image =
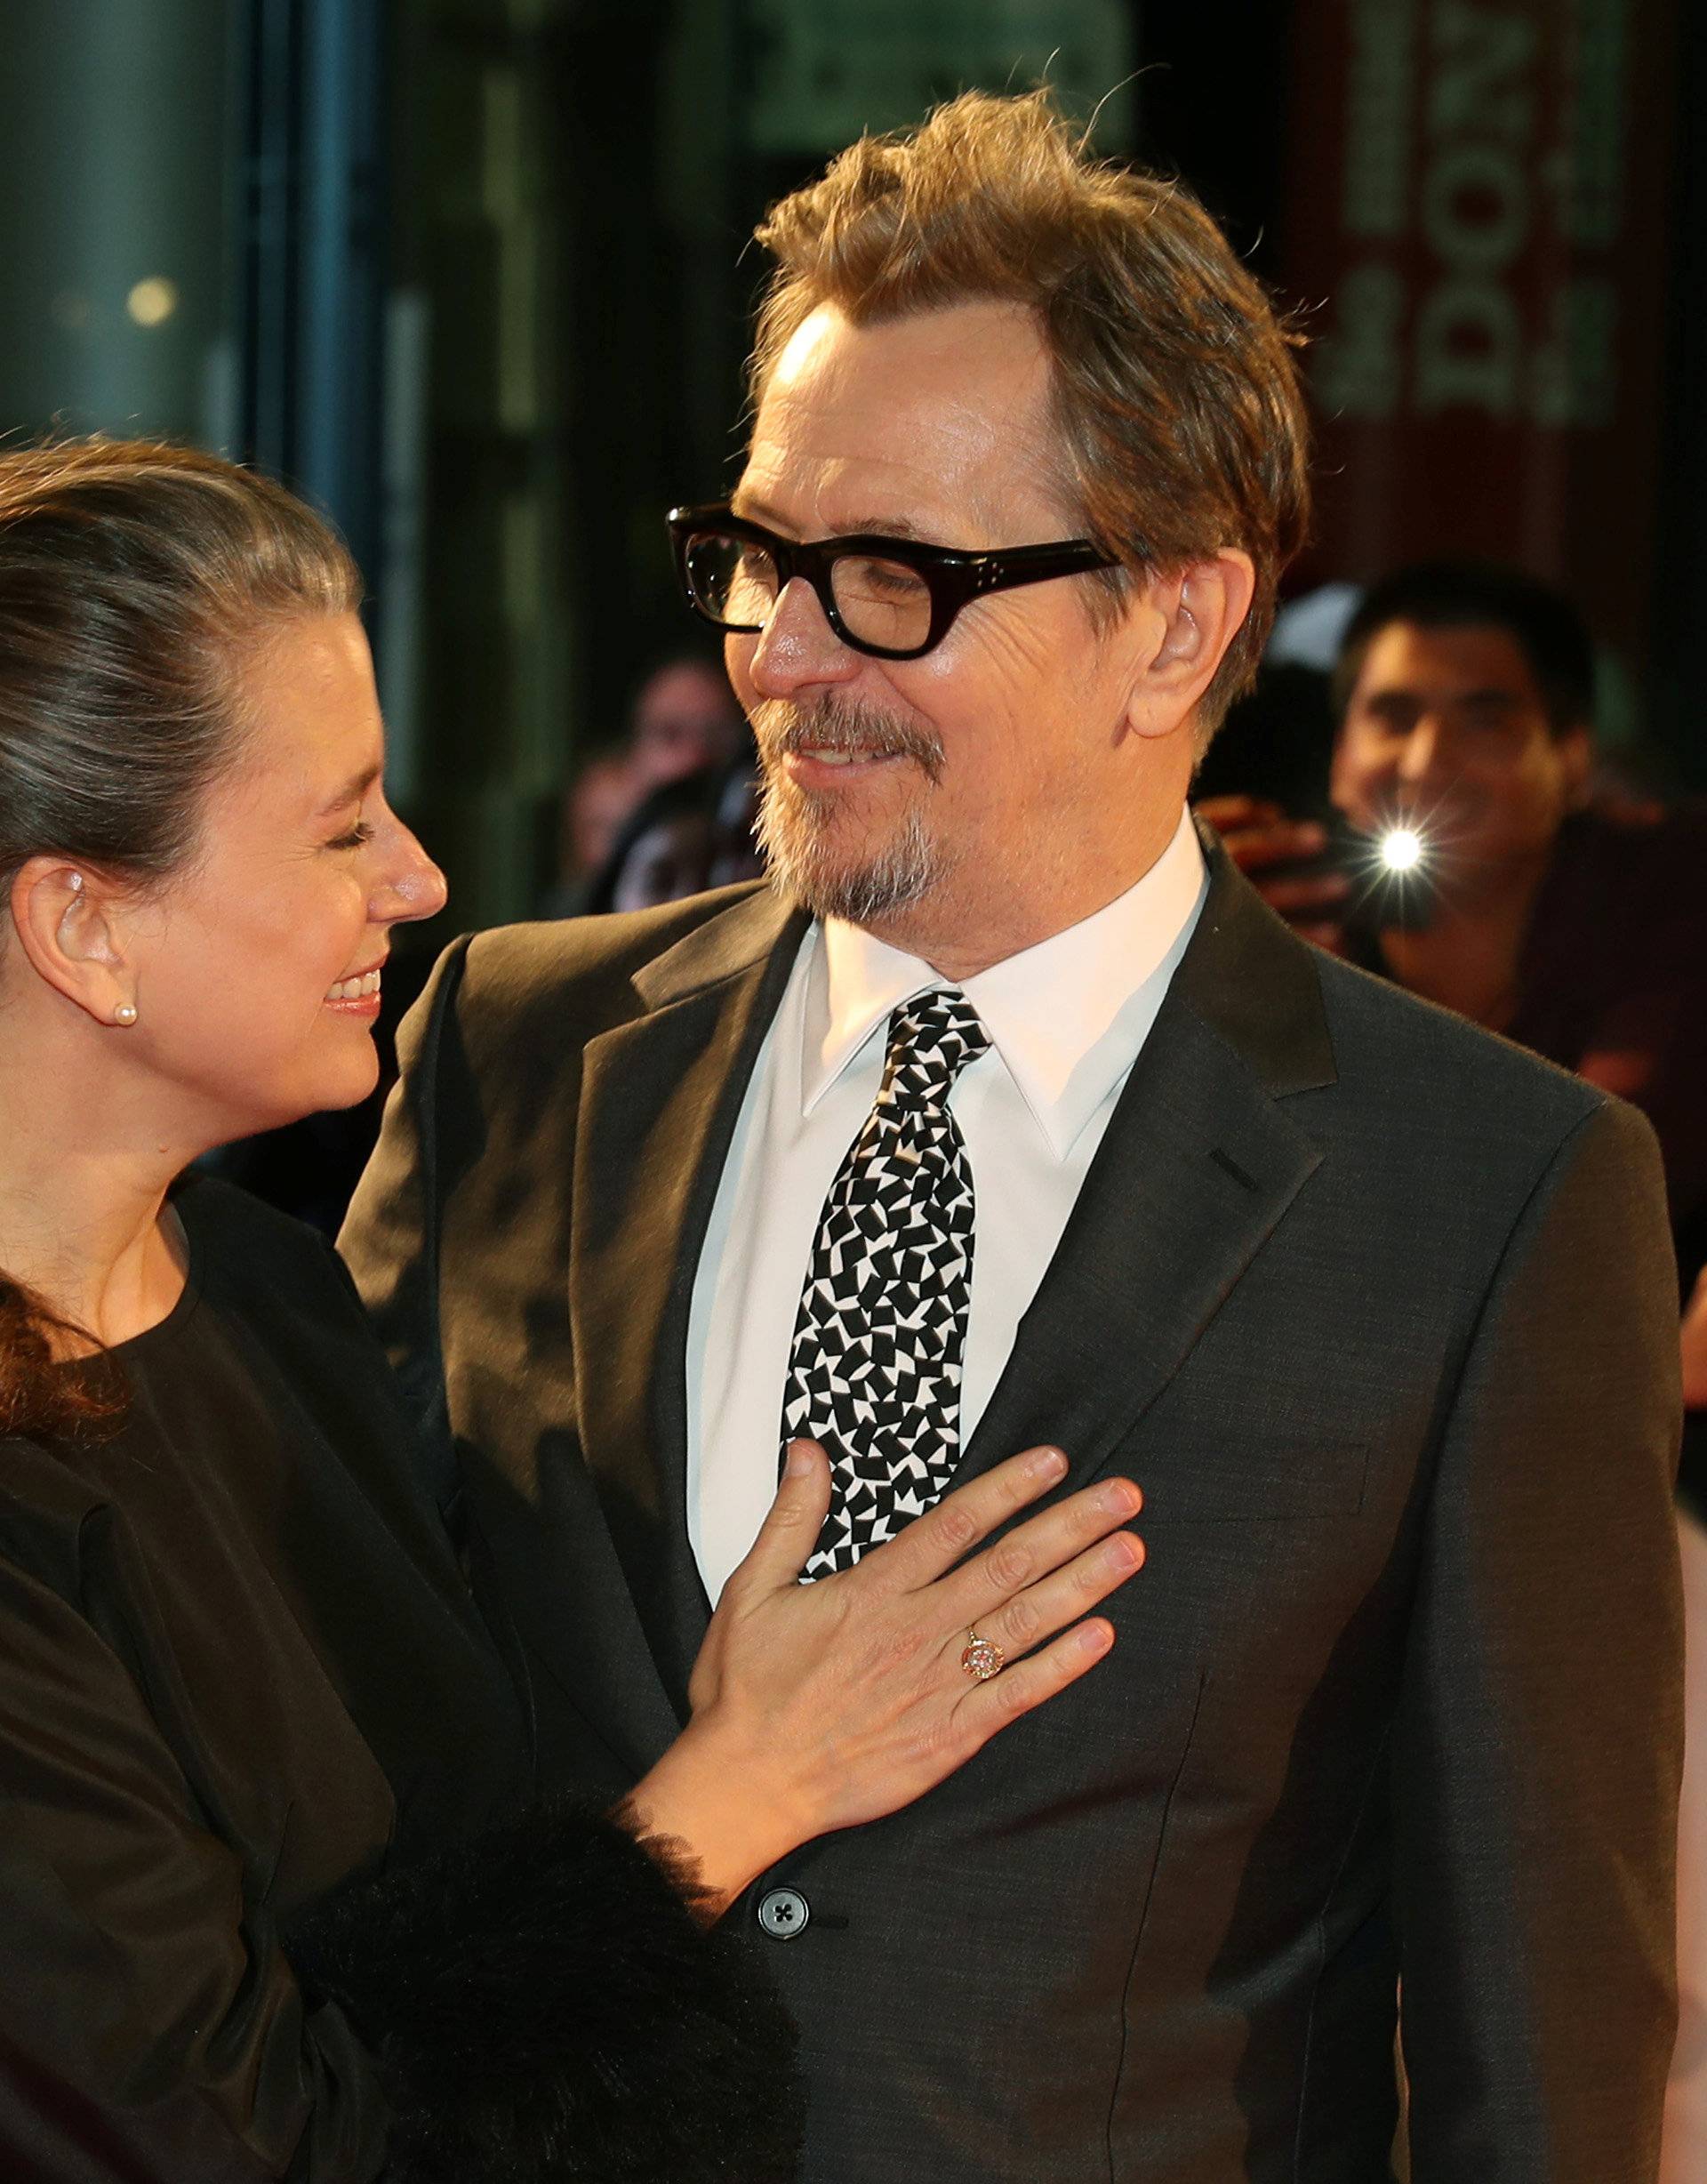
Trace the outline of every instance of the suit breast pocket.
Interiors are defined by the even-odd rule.
[[[1144,1528],[1169,1524],[1342,1520],[1358,1517],[1364,1511],[1371,1453],[1367,1439],[1320,1435],[1257,1438],[1246,1426],[1220,1438],[1200,1432],[1187,1441],[1147,1434],[1122,1452],[1115,1465],[1135,1478],[1145,1494]]]

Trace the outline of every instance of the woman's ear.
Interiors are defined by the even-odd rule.
[[[137,1021],[136,967],[130,961],[124,940],[130,893],[85,867],[69,864],[64,859],[41,855],[28,860],[12,880],[10,899],[11,914],[24,954],[43,981],[100,1024],[124,1027]]]
[[[1183,568],[1153,576],[1142,593],[1146,637],[1142,662],[1129,696],[1126,724],[1135,734],[1153,737],[1168,736],[1190,719],[1249,611],[1255,586],[1253,558],[1242,550],[1229,548]]]

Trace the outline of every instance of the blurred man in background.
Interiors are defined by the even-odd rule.
[[[541,899],[540,915],[556,917],[670,899],[706,886],[718,853],[708,826],[703,853],[673,838],[663,851],[655,839],[645,852],[645,875],[622,873],[640,838],[681,833],[684,814],[705,802],[716,815],[733,776],[744,783],[749,776],[750,738],[721,665],[691,652],[668,657],[647,672],[635,692],[626,738],[585,760],[565,794],[559,816],[558,872]],[[684,797],[676,787],[692,776],[703,793]],[[747,871],[731,867],[720,877],[745,877]]]
[[[1314,941],[1629,1099],[1648,1115],[1661,1140],[1681,1282],[1686,1295],[1707,1257],[1707,815],[1604,800],[1591,794],[1595,665],[1583,618],[1562,593],[1517,570],[1474,563],[1431,563],[1398,570],[1370,589],[1347,628],[1330,688],[1336,727],[1328,785],[1332,804],[1361,839],[1329,859],[1325,829],[1250,799],[1217,796],[1198,805],[1273,905]],[[1374,844],[1400,827],[1417,836],[1422,865],[1395,880],[1384,875]]]
[[[746,725],[721,665],[695,654],[669,658],[649,673],[637,691],[632,710],[629,745],[637,777],[647,790],[698,772],[725,770],[749,747]]]
[[[577,895],[602,870],[645,791],[637,775],[631,750],[623,748],[597,753],[581,767],[564,798],[560,816],[559,869],[547,914],[565,914],[580,906]]]

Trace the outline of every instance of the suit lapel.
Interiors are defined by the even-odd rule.
[[[576,1140],[570,1261],[570,1305],[584,1451],[639,1617],[671,1702],[685,1719],[688,1675],[710,1613],[686,1530],[685,1359],[690,1303],[700,1253],[741,1102],[762,1040],[781,996],[806,921],[763,888],[699,928],[635,978],[645,1013],[588,1044]]]
[[[1334,1081],[1334,1072],[1314,964],[1309,951],[1265,907],[1209,838],[1210,887],[1198,928],[1114,1112],[1055,1256],[1020,1328],[1009,1362],[969,1443],[959,1476],[969,1477],[1036,1441],[1057,1441],[1068,1453],[1076,1480],[1092,1477],[1178,1369],[1321,1158],[1319,1149],[1278,1103],[1288,1093]]]
[[[1060,1246],[1019,1330],[1013,1353],[963,1458],[962,1479],[1038,1441],[1060,1442],[1079,1479],[1094,1475],[1178,1369],[1319,1160],[1319,1147],[1283,1110],[1287,1094],[1333,1082],[1334,1072],[1313,958],[1266,908],[1209,837],[1210,888],[1198,927],[1115,1112]],[[588,1044],[576,1140],[570,1261],[570,1306],[582,1446],[626,1580],[667,1693],[685,1719],[688,1675],[710,1613],[685,1527],[685,1345],[693,1287],[707,1226],[746,1088],[807,922],[764,888],[711,919],[635,977],[644,1013]]]

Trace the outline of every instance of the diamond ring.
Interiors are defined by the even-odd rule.
[[[999,1646],[990,1639],[979,1637],[974,1629],[967,1628],[968,1644],[962,1653],[960,1662],[963,1671],[974,1680],[982,1682],[991,1679],[999,1674],[1005,1666],[1005,1657]]]

